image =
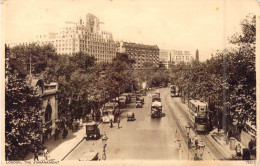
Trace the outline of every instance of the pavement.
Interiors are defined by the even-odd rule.
[[[85,135],[85,131],[84,127],[81,127],[78,131],[72,132],[70,129],[68,135],[65,140],[61,138],[61,134],[59,135],[59,139],[55,141],[53,136],[48,140],[46,140],[45,144],[49,152],[49,160],[61,161],[62,159],[82,141]],[[29,153],[26,157],[25,160],[29,160],[33,161],[34,160],[34,156],[33,153]],[[43,156],[39,156],[39,160],[45,160]]]

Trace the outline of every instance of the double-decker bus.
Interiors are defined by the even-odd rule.
[[[189,116],[190,120],[192,123],[192,127],[198,132],[207,132],[208,112],[208,104],[206,102],[202,102],[198,100],[190,100],[189,103]]]
[[[174,85],[172,85],[171,88],[171,97],[178,97],[179,95],[179,90],[178,86]]]

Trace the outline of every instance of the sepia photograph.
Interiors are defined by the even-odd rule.
[[[149,162],[159,165],[174,162],[178,163],[187,162],[184,165],[225,161],[231,163],[238,161],[248,165],[258,165],[257,132],[257,55],[257,35],[259,35],[259,26],[257,32],[257,24],[260,20],[260,3],[256,0],[215,0],[184,0],[96,0],[1,0],[1,81],[1,164],[27,164],[32,165],[45,164],[60,165],[68,163],[77,165],[82,164],[104,165],[114,161],[119,163],[138,162],[132,165],[137,165]]]

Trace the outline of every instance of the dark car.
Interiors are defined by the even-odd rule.
[[[142,102],[140,101],[136,101],[136,108],[142,108],[143,106]]]

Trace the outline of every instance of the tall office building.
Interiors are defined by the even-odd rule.
[[[40,45],[47,44],[53,44],[58,54],[66,54],[73,55],[74,53],[83,52],[93,56],[96,58],[97,62],[112,62],[112,60],[116,55],[116,45],[110,32],[100,30],[100,23],[98,18],[92,14],[87,14],[85,18],[79,18],[76,23],[72,22],[65,22],[65,25],[61,27],[57,33],[49,33],[48,35],[44,34],[36,35],[36,39],[32,41],[20,42],[12,42],[8,45],[12,47],[18,45],[28,45],[31,43],[36,43]]]
[[[87,14],[85,19],[80,18],[77,23],[73,23],[67,22],[67,26],[60,28],[57,37],[56,35],[55,46],[58,54],[67,54],[71,55],[78,52],[84,52],[95,57],[97,60],[97,62],[112,62],[112,60],[116,55],[116,46],[111,33],[104,31],[100,31],[100,24],[99,19],[95,16],[91,14]]]

